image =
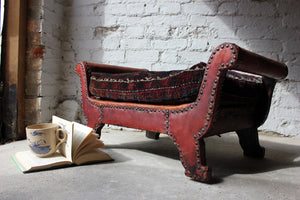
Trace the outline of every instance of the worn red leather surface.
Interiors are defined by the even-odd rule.
[[[273,89],[275,84],[275,80],[283,78],[287,76],[287,67],[283,64],[258,55],[243,49],[234,44],[229,43],[225,43],[218,46],[213,52],[209,58],[197,99],[193,102],[179,105],[156,105],[135,103],[108,101],[94,99],[90,97],[88,87],[89,77],[91,70],[112,73],[143,71],[143,69],[128,68],[99,64],[82,62],[78,64],[76,69],[81,79],[82,101],[83,109],[88,121],[88,125],[96,130],[98,128],[104,124],[111,124],[163,133],[168,134],[178,149],[180,154],[181,161],[186,171],[186,175],[196,180],[205,182],[211,180],[211,169],[206,165],[204,138],[212,135],[224,133],[228,131],[240,130],[258,126],[264,122],[268,113]],[[260,83],[265,92],[257,94],[255,98],[248,98],[250,104],[244,103],[239,107],[235,107],[240,100],[234,97],[238,95],[238,91],[233,95],[227,92],[224,96],[222,93],[228,70],[235,70],[248,72],[263,76]],[[247,83],[247,79],[252,80],[251,75],[240,75],[238,76],[232,76]],[[242,91],[244,87],[236,87]],[[226,117],[230,114],[230,118]]]

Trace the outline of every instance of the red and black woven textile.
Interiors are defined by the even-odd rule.
[[[204,72],[205,63],[199,63],[188,69],[184,70],[162,71],[148,71],[128,73],[121,73],[117,74],[96,72],[91,72],[89,87],[89,91],[93,97],[100,99],[118,101],[143,103],[165,105],[177,105],[194,101],[198,94],[199,88],[201,84]]]

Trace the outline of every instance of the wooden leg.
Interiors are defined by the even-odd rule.
[[[265,154],[265,149],[259,145],[258,133],[257,128],[250,128],[248,129],[236,131],[238,135],[240,144],[244,152],[244,155],[249,157],[258,158],[263,158]]]
[[[204,139],[194,140],[193,138],[187,139],[189,138],[185,138],[184,141],[176,141],[175,143],[180,153],[180,159],[184,168],[185,168],[185,175],[192,178],[194,180],[204,182],[209,182],[211,179],[211,169],[207,166],[206,162],[205,147]]]
[[[159,137],[160,133],[156,132],[148,131],[146,131],[146,137],[151,139],[155,139],[155,140],[159,139]]]
[[[96,134],[100,135],[99,136],[98,139],[100,139],[101,135],[101,131],[105,124],[99,124],[101,125],[97,128],[96,129]]]

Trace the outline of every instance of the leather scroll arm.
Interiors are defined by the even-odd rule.
[[[283,79],[287,76],[288,72],[288,67],[284,64],[270,59],[254,53],[239,47],[237,47],[238,50],[236,63],[232,68],[232,69],[242,71],[259,75],[278,80]]]

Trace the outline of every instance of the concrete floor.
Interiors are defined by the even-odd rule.
[[[262,146],[266,147],[266,155],[264,160],[257,160],[243,157],[237,138],[234,134],[225,134],[220,137],[211,137],[206,139],[207,157],[209,165],[213,168],[214,184],[206,184],[193,181],[184,175],[184,170],[178,158],[178,153],[172,142],[167,136],[163,135],[160,140],[151,140],[145,137],[143,132],[137,131],[124,131],[105,129],[102,135],[102,139],[106,145],[107,151],[116,161],[110,162],[63,168],[52,170],[23,174],[17,168],[10,156],[16,152],[27,149],[26,141],[19,141],[0,146],[0,199],[80,199],[107,199],[111,200],[150,199],[184,199],[188,200],[197,199],[219,199],[242,200],[253,199],[257,200],[264,199],[300,199],[300,138],[289,138],[270,136],[260,136]]]

